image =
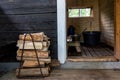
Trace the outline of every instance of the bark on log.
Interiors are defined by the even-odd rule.
[[[39,58],[40,63],[41,61],[47,63],[51,63],[51,58],[50,57],[45,59]],[[27,57],[23,57],[24,62],[26,60],[30,60],[37,61],[37,58]],[[17,60],[22,60],[20,59],[22,58],[17,56]]]
[[[45,67],[45,63],[44,62],[40,62],[40,66],[39,65],[37,61],[31,61],[25,60],[22,66],[22,67]]]
[[[34,42],[36,50],[37,49],[43,49],[45,47],[49,47],[50,43],[48,40],[48,42],[44,41],[45,42]],[[24,49],[34,49],[33,42],[31,41],[25,41]],[[18,40],[17,45],[18,48],[19,46],[19,49],[23,49],[23,47],[24,41],[22,40]]]
[[[33,38],[34,41],[43,41],[44,37],[44,32],[39,32],[41,33],[34,33],[30,34],[32,35],[32,38],[31,37],[29,34],[26,34],[26,39],[25,36],[25,34],[19,35],[19,40],[24,40],[24,39],[25,38],[25,40],[29,41],[33,40],[31,39]]]
[[[23,57],[32,57],[36,58],[36,54],[34,50],[24,50]],[[37,50],[37,54],[39,58],[48,58],[49,56],[50,51],[43,51]],[[17,56],[21,57],[22,53],[22,50],[18,49],[17,54]]]

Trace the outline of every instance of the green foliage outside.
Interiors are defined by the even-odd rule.
[[[69,17],[79,17],[79,9],[69,9]]]
[[[89,8],[85,8],[83,9],[69,9],[69,17],[90,17],[91,16],[90,11],[91,13],[91,9]]]

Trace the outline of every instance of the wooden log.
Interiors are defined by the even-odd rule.
[[[23,56],[26,57],[32,57],[36,58],[36,54],[34,50],[24,50]],[[48,58],[49,56],[50,51],[43,51],[37,50],[37,54],[39,58]],[[17,54],[17,56],[21,57],[22,53],[22,50],[18,49]]]
[[[36,50],[37,49],[43,49],[45,47],[49,47],[50,43],[51,42],[47,42],[46,41],[42,42],[34,42]],[[34,49],[33,42],[31,41],[25,41],[24,49]],[[23,47],[24,41],[22,40],[18,40],[17,45],[18,48],[19,46],[19,49],[23,49]]]
[[[40,68],[28,68],[26,69],[21,69],[20,76],[20,77],[31,76],[41,76]],[[41,68],[41,69],[43,76],[48,76],[49,74],[49,67],[45,68]],[[17,69],[16,72],[16,76],[18,76],[18,73],[19,69]]]
[[[45,59],[39,58],[39,60],[40,62],[51,63],[51,58],[50,57]],[[37,58],[27,57],[23,57],[24,62],[26,60],[30,60],[37,61]],[[15,57],[18,59],[16,60],[21,60],[21,57],[17,57],[19,56]]]
[[[45,67],[45,63],[44,62],[40,62],[40,66],[39,65],[37,61],[31,61],[25,60],[22,66],[22,67]]]
[[[28,41],[32,41],[32,39],[33,38],[34,41],[43,41],[45,36],[46,37],[48,37],[44,35],[44,32],[39,32],[41,33],[31,33],[31,35],[32,36],[28,35],[30,34],[26,34],[26,37],[25,36],[25,34],[19,35],[19,39],[22,40],[24,40],[24,37],[26,41],[27,40]],[[32,38],[30,37],[33,36],[32,37]]]

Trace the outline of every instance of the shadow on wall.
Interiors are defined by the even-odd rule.
[[[16,42],[17,38],[16,35],[18,36],[16,33],[15,35],[15,30],[17,30],[17,29],[14,25],[14,24],[10,18],[12,18],[13,15],[11,15],[7,13],[5,14],[4,10],[1,8],[0,9],[0,62],[7,62],[16,61],[16,49],[17,51]]]

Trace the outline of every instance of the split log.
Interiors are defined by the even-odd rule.
[[[39,60],[40,62],[51,63],[51,58],[50,57],[45,59],[39,58]],[[24,62],[26,60],[30,60],[37,61],[37,58],[27,57],[23,57]],[[20,59],[22,58],[17,56],[17,60],[22,60]]]
[[[25,34],[19,35],[19,40],[24,40],[24,39],[25,38],[25,40],[29,41],[31,41],[33,37],[34,42],[35,41],[43,41],[44,39],[44,32],[39,32],[41,33],[32,33],[31,36],[28,34],[26,34],[26,39],[25,36]],[[31,37],[32,35],[32,38]]]
[[[47,42],[46,41],[42,42],[34,42],[36,50],[37,49],[43,49],[43,47],[49,47],[50,43],[51,42]],[[24,49],[34,49],[33,42],[31,41],[25,41]],[[22,40],[18,40],[17,45],[18,48],[19,46],[19,49],[23,49],[23,47],[24,41]]]
[[[36,58],[36,54],[34,50],[24,50],[23,57],[32,57]],[[50,51],[43,51],[37,50],[37,54],[39,58],[48,58],[49,56]],[[22,50],[18,49],[17,54],[17,56],[21,57],[22,53]]]
[[[19,40],[24,40],[24,37],[27,42],[28,41],[32,41],[32,39],[33,37],[33,41],[47,41],[51,38],[48,38],[44,33],[44,32],[39,32],[41,33],[31,33],[31,36],[28,34],[26,34],[26,38],[25,38],[25,34],[23,34],[19,35]],[[32,36],[32,38],[30,37]]]
[[[30,61],[26,60],[26,62],[25,60],[22,66],[22,67],[45,67],[45,63],[44,62],[40,62],[40,66],[39,65],[37,61]]]
[[[41,76],[40,68],[28,68],[26,69],[21,69],[20,73],[20,77],[31,76]],[[41,69],[43,76],[49,76],[49,67],[45,68],[41,68]],[[16,76],[18,76],[18,73],[19,69],[17,69],[16,72]]]

